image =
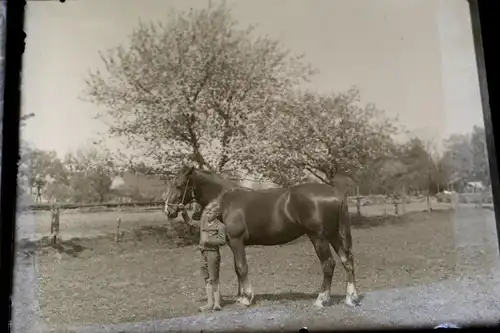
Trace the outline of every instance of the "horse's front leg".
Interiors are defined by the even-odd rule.
[[[242,305],[248,306],[252,303],[254,296],[254,292],[249,280],[248,275],[248,268],[244,243],[242,238],[235,239],[230,239],[229,244],[234,256],[235,270],[238,277],[239,290],[239,294],[241,294],[239,301]]]
[[[241,303],[242,299],[243,290],[241,281],[241,277],[238,270],[238,266],[236,260],[236,258],[234,258],[234,268],[237,278],[238,284],[238,288],[237,292],[236,301]]]

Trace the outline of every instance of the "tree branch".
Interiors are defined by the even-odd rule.
[[[326,184],[333,185],[331,182],[326,179],[322,177],[314,170],[309,166],[305,166],[305,169],[308,171],[321,181]]]

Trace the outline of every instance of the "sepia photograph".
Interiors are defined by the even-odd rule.
[[[26,2],[25,13],[26,46],[23,56],[15,258],[12,304],[13,332],[263,331],[421,327],[457,327],[498,321],[500,264],[485,123],[470,4],[465,0],[280,0],[59,0]]]

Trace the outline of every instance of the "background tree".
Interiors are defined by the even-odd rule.
[[[455,185],[457,190],[461,191],[467,182],[475,181],[479,181],[488,186],[490,183],[488,158],[484,128],[476,126],[474,126],[471,133],[451,135],[445,142],[445,150],[443,162],[449,170],[451,180]]]
[[[33,194],[38,187],[40,191],[43,191],[48,180],[52,179],[56,179],[60,181],[64,181],[65,174],[63,165],[54,151],[46,151],[34,148],[28,146],[24,146],[21,152],[21,156],[19,168],[19,176],[21,181],[25,183],[29,193]]]
[[[472,172],[471,176],[473,180],[477,181],[481,181],[484,185],[489,186],[491,182],[489,171],[488,156],[486,144],[486,140],[485,131],[483,127],[474,126],[471,134],[470,141],[471,148],[472,154],[472,161],[473,165]]]
[[[470,143],[470,134],[454,134],[445,140],[444,162],[449,170],[450,174],[450,180],[454,185],[454,189],[460,192],[468,181],[471,181],[471,173],[473,169],[474,161],[473,163],[474,158]]]
[[[68,154],[65,156],[64,163],[69,173],[69,186],[72,191],[71,197],[74,202],[105,202],[110,191],[110,186],[115,173],[113,161],[110,154],[106,151],[93,147],[91,148],[77,150],[76,154]]]
[[[272,119],[261,117],[259,125],[254,130],[251,140],[247,140],[245,147],[241,147],[247,169],[252,172],[263,174],[266,178],[283,185],[289,185],[301,181],[308,172],[324,183],[334,185],[336,176],[340,174],[355,177],[358,171],[366,166],[368,161],[388,156],[393,143],[392,136],[397,130],[393,123],[384,113],[371,104],[364,106],[360,105],[359,92],[354,88],[344,93],[325,95],[309,92],[298,92],[282,100]]]
[[[404,177],[404,181],[408,189],[414,191],[423,191],[433,195],[446,187],[446,181],[443,173],[444,171],[439,154],[438,154],[432,141],[425,141],[415,137],[401,146],[400,159],[407,167],[407,171]]]
[[[402,146],[400,156],[401,161],[407,166],[407,170],[405,174],[402,178],[406,189],[418,193],[425,193],[429,211],[431,210],[431,202],[430,198],[442,190],[446,189],[448,181],[447,176],[448,176],[446,168],[443,163],[442,158],[438,152],[433,141],[429,140],[425,141],[418,138],[414,137]]]
[[[91,72],[88,78],[85,98],[91,102],[106,108],[103,118],[111,119],[110,132],[115,135],[127,138],[128,144],[150,159],[160,172],[168,172],[183,163],[190,163],[219,172],[236,167],[234,156],[239,141],[244,140],[246,127],[254,114],[267,114],[272,111],[278,97],[291,88],[302,82],[313,73],[310,67],[302,63],[302,57],[292,55],[276,41],[268,38],[257,38],[252,35],[253,28],[239,29],[225,3],[203,9],[171,14],[165,24],[140,25],[131,35],[128,47],[118,46],[102,56],[106,71]]]

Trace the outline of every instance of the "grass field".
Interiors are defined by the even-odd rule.
[[[61,213],[61,234],[67,241],[57,248],[45,247],[37,252],[40,270],[39,297],[41,315],[49,327],[58,327],[114,323],[192,315],[203,302],[202,282],[199,276],[199,252],[196,246],[174,247],[165,241],[164,234],[132,232],[141,227],[165,225],[165,217],[160,211],[124,212]],[[407,207],[408,214],[403,218],[386,217],[376,219],[380,225],[355,223],[353,237],[358,287],[361,293],[372,290],[425,284],[470,274],[489,268],[497,257],[491,237],[494,221],[491,211],[468,208],[461,211],[435,210],[432,214],[422,213],[426,205],[413,204]],[[286,245],[270,247],[251,247],[247,249],[249,263],[250,277],[256,293],[256,306],[273,306],[283,304],[294,306],[312,304],[322,278],[321,268],[312,246],[305,237]],[[226,308],[237,309],[234,298],[237,287],[230,250],[226,246],[222,250],[221,278],[222,290]],[[338,301],[345,296],[345,273],[339,263],[336,267],[332,291]],[[131,235],[117,245],[112,238],[118,213],[123,221],[123,231]],[[39,235],[47,235],[48,213],[36,213],[36,228]],[[378,207],[363,207],[363,214],[370,216],[377,215],[385,209]],[[473,243],[482,244],[486,238],[490,247],[474,248]],[[81,237],[70,242],[69,237]],[[390,206],[387,210],[390,214],[394,210]],[[460,238],[464,233],[470,236]]]

